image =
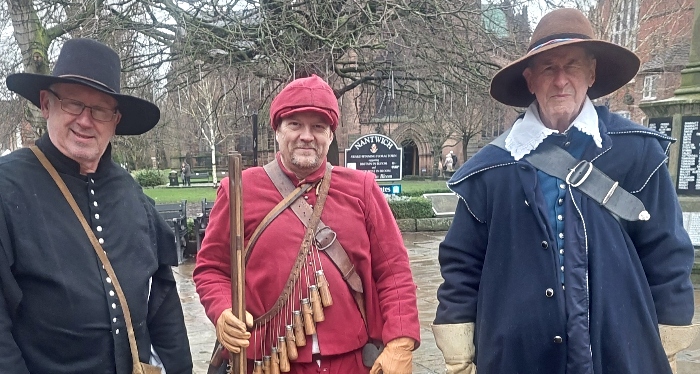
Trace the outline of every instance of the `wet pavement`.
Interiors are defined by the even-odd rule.
[[[429,325],[434,318],[437,305],[436,294],[437,287],[442,283],[437,260],[437,246],[444,236],[444,232],[418,232],[416,233],[404,233],[403,238],[408,251],[414,278],[418,288],[417,292],[422,342],[420,348],[414,352],[414,374],[436,374],[444,372],[444,362],[440,352],[437,348]],[[192,258],[175,269],[176,277],[182,302],[194,364],[194,374],[205,374],[215,339],[215,334],[213,326],[205,315],[194,288],[191,276],[194,265]],[[700,338],[690,348],[678,354],[678,374],[700,374]],[[694,322],[700,323],[700,288],[696,287],[695,296],[695,315]]]

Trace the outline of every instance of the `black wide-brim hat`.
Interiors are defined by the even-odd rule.
[[[105,93],[115,98],[118,103],[118,109],[121,114],[121,119],[116,128],[116,135],[140,135],[152,129],[158,122],[160,118],[160,110],[156,105],[146,100],[120,93],[120,82],[121,66],[120,59],[116,52],[106,45],[91,39],[71,39],[64,43],[51,75],[24,73],[18,73],[10,75],[6,78],[6,84],[8,88],[27,99],[35,105],[40,108],[40,91],[48,89],[52,84],[61,83],[80,84]]]
[[[535,99],[535,95],[529,91],[523,72],[528,66],[530,59],[539,54],[556,48],[568,45],[577,45],[583,47],[595,56],[596,62],[595,80],[587,93],[590,99],[595,99],[611,93],[624,86],[636,75],[640,65],[640,60],[632,51],[613,43],[594,38],[594,33],[590,22],[583,13],[576,9],[557,9],[543,16],[532,34],[530,45],[526,55],[511,63],[496,73],[491,82],[490,93],[492,97],[503,104],[519,107],[528,107]]]

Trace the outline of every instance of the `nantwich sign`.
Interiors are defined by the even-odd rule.
[[[369,134],[359,138],[351,144],[350,148],[345,150],[345,166],[349,168],[374,172],[378,181],[390,181],[401,180],[402,172],[402,149],[390,138],[380,134]]]

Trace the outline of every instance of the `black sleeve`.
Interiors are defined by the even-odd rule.
[[[29,373],[20,350],[16,343],[12,334],[12,317],[16,312],[22,297],[21,291],[12,273],[11,268],[13,262],[13,258],[9,236],[3,212],[0,208],[0,302],[0,366],[2,372],[15,373],[22,374]]]

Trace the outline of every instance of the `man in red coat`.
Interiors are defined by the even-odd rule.
[[[338,104],[332,88],[316,75],[291,82],[273,100],[270,111],[271,124],[280,149],[274,161],[262,168],[250,168],[244,171],[242,178],[245,242],[247,246],[259,225],[284,197],[273,181],[274,170],[292,188],[303,187],[297,201],[311,212],[318,202],[321,211],[319,228],[313,244],[305,249],[302,245],[307,223],[290,208],[286,208],[257,235],[246,265],[245,297],[249,320],[244,323],[231,312],[229,236],[229,187],[225,179],[221,184],[193,275],[197,290],[208,317],[215,324],[218,341],[230,352],[239,352],[241,347],[247,347],[248,368],[278,363],[281,372],[302,373],[364,373],[407,374],[412,372],[412,351],[418,347],[420,337],[415,288],[402,238],[388,205],[372,174],[341,167],[331,167],[326,158],[338,124]],[[386,344],[374,363],[363,360],[363,351]],[[339,245],[348,258],[344,266],[328,252]],[[316,289],[328,290],[332,300],[314,298]],[[311,323],[315,327],[301,332],[296,318],[303,314],[303,324]],[[307,300],[313,307],[313,314],[304,313]]]

